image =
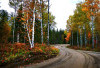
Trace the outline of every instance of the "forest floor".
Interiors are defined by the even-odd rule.
[[[45,61],[41,63],[33,64],[22,66],[19,68],[24,68],[22,67],[29,68],[100,68],[100,52],[85,51],[79,50],[75,50],[67,48],[65,47],[69,45],[66,44],[66,45],[61,44],[63,45],[56,45],[55,47],[60,49],[60,54],[56,57]]]

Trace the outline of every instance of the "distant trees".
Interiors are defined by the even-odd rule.
[[[74,15],[73,16],[69,16],[69,19],[67,20],[67,31],[68,31],[68,33],[71,33],[69,40],[71,39],[71,45],[77,45],[79,47],[79,43],[82,48],[83,44],[85,44],[85,47],[87,43],[86,41],[87,40],[87,32],[89,32],[90,29],[89,29],[90,28],[89,22],[90,20],[87,18],[86,13],[82,11],[82,6],[81,6],[81,3],[77,4],[76,10],[74,11]],[[84,40],[84,43],[83,43],[83,40]],[[67,35],[68,37],[69,35]],[[85,38],[83,39],[83,38]]]
[[[65,41],[66,35],[64,34],[64,30],[58,30],[60,31],[56,30],[52,29],[52,31],[50,28],[50,39],[49,37],[50,44],[66,44],[66,39]]]

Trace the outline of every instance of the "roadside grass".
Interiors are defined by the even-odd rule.
[[[8,44],[4,46],[0,47],[0,67],[10,67],[10,68],[14,66],[15,67],[19,66],[20,65],[26,65],[32,63],[39,63],[45,60],[55,57],[59,54],[59,49],[58,49],[53,46],[48,46],[44,44],[40,44],[36,43],[34,48],[31,49],[30,46],[23,43],[14,43],[16,44],[11,45],[13,44]]]
[[[66,46],[66,48],[72,48],[70,49],[80,50],[91,51],[100,52],[100,46],[96,47],[96,45],[93,50],[92,45],[88,45],[85,47],[86,46],[80,47],[79,47],[76,45],[72,46]]]

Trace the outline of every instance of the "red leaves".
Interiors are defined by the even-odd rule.
[[[3,64],[5,60],[2,60],[2,62]]]

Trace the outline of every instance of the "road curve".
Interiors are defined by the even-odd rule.
[[[45,61],[41,63],[26,65],[27,66],[23,66],[23,68],[100,68],[100,53],[98,52],[99,53],[94,52],[90,52],[77,50],[70,49],[66,48],[66,45],[57,45],[59,46],[54,46],[60,49],[60,54],[56,57]]]

